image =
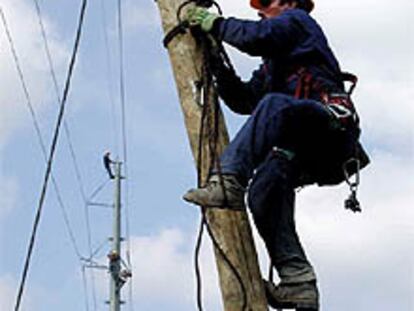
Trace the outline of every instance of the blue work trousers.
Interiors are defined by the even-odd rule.
[[[294,213],[295,188],[301,184],[300,180],[305,172],[315,176],[322,170],[329,170],[329,165],[341,164],[351,154],[357,132],[352,130],[339,129],[332,115],[323,104],[313,100],[299,100],[287,95],[272,93],[263,98],[247,121],[223,153],[220,159],[222,173],[236,175],[242,184],[246,185],[251,180],[248,189],[248,204],[259,232],[264,241],[271,259],[279,274],[282,283],[293,283],[313,280],[316,278],[312,267],[306,257],[295,228]],[[296,154],[292,160],[282,154],[273,151],[275,147],[290,151]]]

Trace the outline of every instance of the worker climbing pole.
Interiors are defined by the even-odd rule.
[[[357,82],[356,76],[341,71],[339,63],[332,51],[321,28],[310,15],[314,7],[313,0],[250,0],[250,5],[258,11],[261,21],[250,21],[224,17],[208,8],[216,3],[212,1],[166,1],[158,1],[166,34],[164,43],[169,49],[190,139],[201,177],[196,189],[190,189],[184,196],[185,201],[201,206],[216,249],[225,310],[266,310],[267,304],[276,309],[290,308],[299,311],[319,311],[319,297],[316,274],[305,254],[295,229],[294,212],[295,189],[309,184],[336,185],[346,181],[352,192],[344,206],[354,212],[362,211],[356,196],[360,170],[370,162],[359,141],[360,131],[359,118],[351,96]],[[259,232],[265,243],[273,267],[277,270],[280,282],[277,286],[271,278],[265,282],[266,303],[251,234],[244,209],[246,193],[248,205]],[[263,63],[248,82],[243,82],[236,74],[220,43],[225,42],[249,55],[262,57]],[[237,113],[250,115],[245,124],[226,148],[227,137],[218,105],[216,92],[228,107]]]
[[[212,159],[211,151],[215,148],[219,155],[228,143],[228,136],[222,115],[218,107],[213,108],[208,112],[204,111],[211,122],[216,124],[216,144],[212,147],[208,127],[200,128],[203,116],[203,105],[214,104],[214,85],[205,80],[210,78],[203,76],[206,59],[202,44],[196,40],[190,32],[186,31],[186,22],[180,19],[185,15],[186,11],[195,5],[195,1],[169,0],[158,0],[158,4],[164,29],[167,35],[165,42],[167,44],[176,82],[190,142],[195,161],[198,167],[200,186],[204,185],[207,179]],[[268,310],[262,281],[257,261],[257,257],[247,216],[244,211],[235,212],[224,210],[209,210],[206,214],[206,221],[216,244],[215,250],[224,308],[226,310],[255,310],[259,311]],[[211,103],[202,103],[202,97],[206,98]],[[204,91],[200,91],[203,84]]]

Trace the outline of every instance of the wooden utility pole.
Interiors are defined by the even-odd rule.
[[[207,220],[217,241],[240,275],[246,290],[247,302],[247,310],[260,311],[268,310],[263,284],[258,264],[256,252],[248,219],[246,212],[238,212],[225,210],[211,209],[207,211]],[[186,126],[194,158],[197,166],[199,134],[199,126],[203,108],[198,104],[197,93],[197,82],[201,80],[201,70],[203,61],[202,52],[190,33],[179,35],[171,41],[168,48]],[[216,249],[215,253],[224,307],[225,311],[241,311],[243,303],[243,293],[239,282],[222,257]],[[185,0],[157,0],[165,34],[178,24],[176,14],[179,6]],[[228,143],[228,135],[222,114],[220,112],[220,120],[218,149],[220,153]],[[203,183],[207,179],[209,161],[207,149],[208,140],[204,139],[205,143],[201,170]]]

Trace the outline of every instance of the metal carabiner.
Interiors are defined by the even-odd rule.
[[[345,200],[345,209],[348,209],[354,212],[361,212],[362,210],[360,204],[360,203],[357,198],[357,192],[360,181],[360,160],[356,158],[351,158],[343,164],[343,170],[345,178],[346,183],[348,184],[351,192],[350,196]],[[351,178],[352,177],[349,171],[349,166],[354,163],[355,167],[355,181],[352,181]]]

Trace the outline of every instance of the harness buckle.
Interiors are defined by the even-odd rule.
[[[353,114],[349,109],[342,105],[338,104],[327,104],[327,107],[330,112],[338,119],[345,119],[352,116]]]
[[[358,123],[358,117],[355,110],[353,103],[348,93],[325,93],[322,97],[322,102],[327,108],[330,113],[339,121],[344,125],[348,124],[349,122]]]

